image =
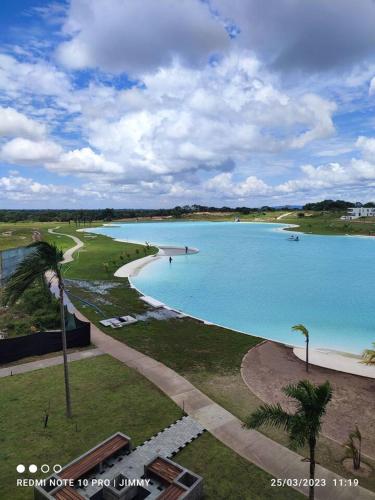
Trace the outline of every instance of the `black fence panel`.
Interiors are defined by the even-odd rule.
[[[52,332],[46,332],[34,333],[23,336],[0,340],[0,364],[9,363],[27,357],[45,354],[62,350],[62,344],[61,331],[56,331]],[[67,348],[82,347],[90,345],[91,340],[90,333],[90,323],[80,321],[76,318],[76,328],[72,330],[67,331]]]

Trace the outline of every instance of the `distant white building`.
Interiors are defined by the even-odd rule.
[[[375,217],[375,208],[373,207],[361,207],[357,206],[357,207],[348,208],[347,215],[341,217],[342,220],[350,220],[355,219],[361,217]]]

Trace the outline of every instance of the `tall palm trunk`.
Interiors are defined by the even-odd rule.
[[[314,500],[314,490],[315,468],[315,454],[316,440],[315,436],[309,439],[310,461],[310,472],[309,493],[309,500]]]
[[[58,271],[57,276],[59,291],[60,310],[61,326],[62,343],[63,353],[64,375],[65,384],[66,402],[66,413],[68,418],[72,418],[71,399],[70,393],[69,374],[68,370],[67,347],[66,332],[65,321],[64,298],[64,288],[62,278]]]
[[[310,371],[309,370],[309,338],[307,335],[306,340],[306,372]]]

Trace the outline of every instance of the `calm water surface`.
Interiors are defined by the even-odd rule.
[[[300,235],[300,242],[291,242],[287,240],[290,233],[281,230],[281,224],[268,224],[192,222],[160,223],[124,223],[119,227],[104,227],[89,231],[125,240],[196,247],[200,249],[199,254],[175,257],[170,265],[167,258],[159,259],[144,268],[137,277],[132,278],[134,285],[144,293],[187,313],[224,326],[294,345],[303,345],[302,337],[290,329],[295,323],[304,323],[310,330],[312,347],[323,347],[358,353],[375,341],[375,317],[373,307],[375,299],[375,239],[333,236]]]

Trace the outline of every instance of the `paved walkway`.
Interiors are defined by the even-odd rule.
[[[313,365],[351,374],[375,379],[375,365],[368,365],[361,363],[361,357],[357,356],[351,356],[347,354],[325,349],[309,349],[309,363]],[[297,347],[293,349],[294,356],[305,362],[306,353],[306,349]]]
[[[91,337],[93,342],[99,349],[138,371],[158,387],[214,436],[238,454],[266,471],[276,478],[299,479],[309,478],[309,464],[303,461],[301,456],[268,438],[259,431],[244,429],[240,420],[208,397],[183,377],[163,364],[141,353],[105,334],[92,323],[91,328]],[[316,478],[325,479],[327,486],[323,488],[317,487],[315,493],[316,500],[354,500],[375,500],[375,494],[363,488],[347,486],[343,487],[335,486],[334,481],[340,481],[340,476],[318,465],[316,469]],[[307,495],[309,488],[297,485],[296,489]],[[89,321],[77,309],[76,316],[83,321]]]
[[[279,216],[278,216],[276,220],[279,220],[284,218],[288,216],[293,214],[295,212],[287,212],[289,213],[285,213]]]
[[[28,372],[33,371],[40,369],[58,365],[63,364],[63,359],[62,355],[44,359],[32,362],[24,363],[17,365],[9,366],[11,367],[0,368],[0,378],[9,376]],[[98,356],[104,353],[97,348],[95,349],[90,349],[76,352],[68,354],[68,361],[74,361],[86,359]]]
[[[53,229],[48,229],[48,232],[55,235],[65,236],[69,237],[75,241],[76,245],[67,250],[64,254],[64,258],[62,262],[60,263],[65,264],[71,262],[74,260],[73,256],[74,252],[75,252],[84,246],[84,244],[79,238],[72,235],[63,234],[63,233],[56,232],[56,229],[59,229],[59,226]]]

